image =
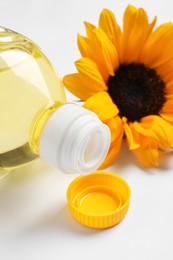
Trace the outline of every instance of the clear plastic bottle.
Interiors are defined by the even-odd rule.
[[[65,93],[61,82],[58,78],[51,64],[36,44],[24,36],[10,30],[0,27],[0,175],[31,162],[40,156],[47,163],[67,173],[74,173],[86,174],[91,172],[99,167],[106,155],[109,148],[110,138],[110,132],[106,125],[102,124],[95,114],[74,104],[66,103]]]

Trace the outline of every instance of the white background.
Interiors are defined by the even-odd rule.
[[[6,178],[0,181],[0,260],[44,260],[89,259],[148,260],[173,260],[173,160],[171,153],[164,156],[164,161],[159,169],[145,170],[139,167],[126,147],[124,146],[117,162],[109,170],[120,175],[129,183],[132,193],[130,210],[124,220],[118,225],[112,228],[104,230],[95,230],[84,227],[77,223],[71,216],[67,208],[66,191],[69,184],[78,175],[66,175],[48,167],[39,160],[33,164],[13,172]],[[110,9],[117,15],[117,20],[121,23],[124,10],[128,3],[144,7],[149,14],[150,19],[154,14],[158,16],[158,24],[169,21],[173,21],[173,14],[172,1],[168,0],[153,1],[147,0],[142,1],[102,0],[62,0],[0,0],[0,25],[12,29],[29,37],[39,45],[54,65],[60,77],[75,71],[73,62],[81,57],[77,49],[76,38],[77,33],[84,33],[83,21],[89,21],[97,25],[100,11],[105,7]],[[68,101],[72,99],[72,95],[67,94]]]

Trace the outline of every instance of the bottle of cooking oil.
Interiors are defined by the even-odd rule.
[[[41,51],[38,46],[29,39],[22,35],[10,30],[0,27],[0,174],[2,175],[16,168],[29,163],[40,156],[44,161],[66,173],[75,173],[86,174],[91,172],[99,167],[106,155],[109,148],[110,140],[110,132],[106,125],[102,124],[95,114],[75,104],[70,103],[66,103],[65,93],[61,82],[49,61]]]

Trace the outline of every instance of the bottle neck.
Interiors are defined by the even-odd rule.
[[[32,123],[30,133],[30,146],[33,152],[37,154],[39,154],[39,143],[40,135],[46,123],[51,116],[62,104],[61,102],[57,102],[51,106],[45,107],[40,110],[35,117]]]

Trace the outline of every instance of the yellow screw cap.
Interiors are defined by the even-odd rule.
[[[67,192],[67,196],[69,208],[74,218],[80,223],[88,227],[95,228],[108,228],[113,226],[119,223],[123,219],[127,212],[129,207],[130,199],[130,190],[129,186],[126,181],[117,175],[112,173],[106,172],[95,172],[89,175],[78,177],[72,181],[68,188]]]

